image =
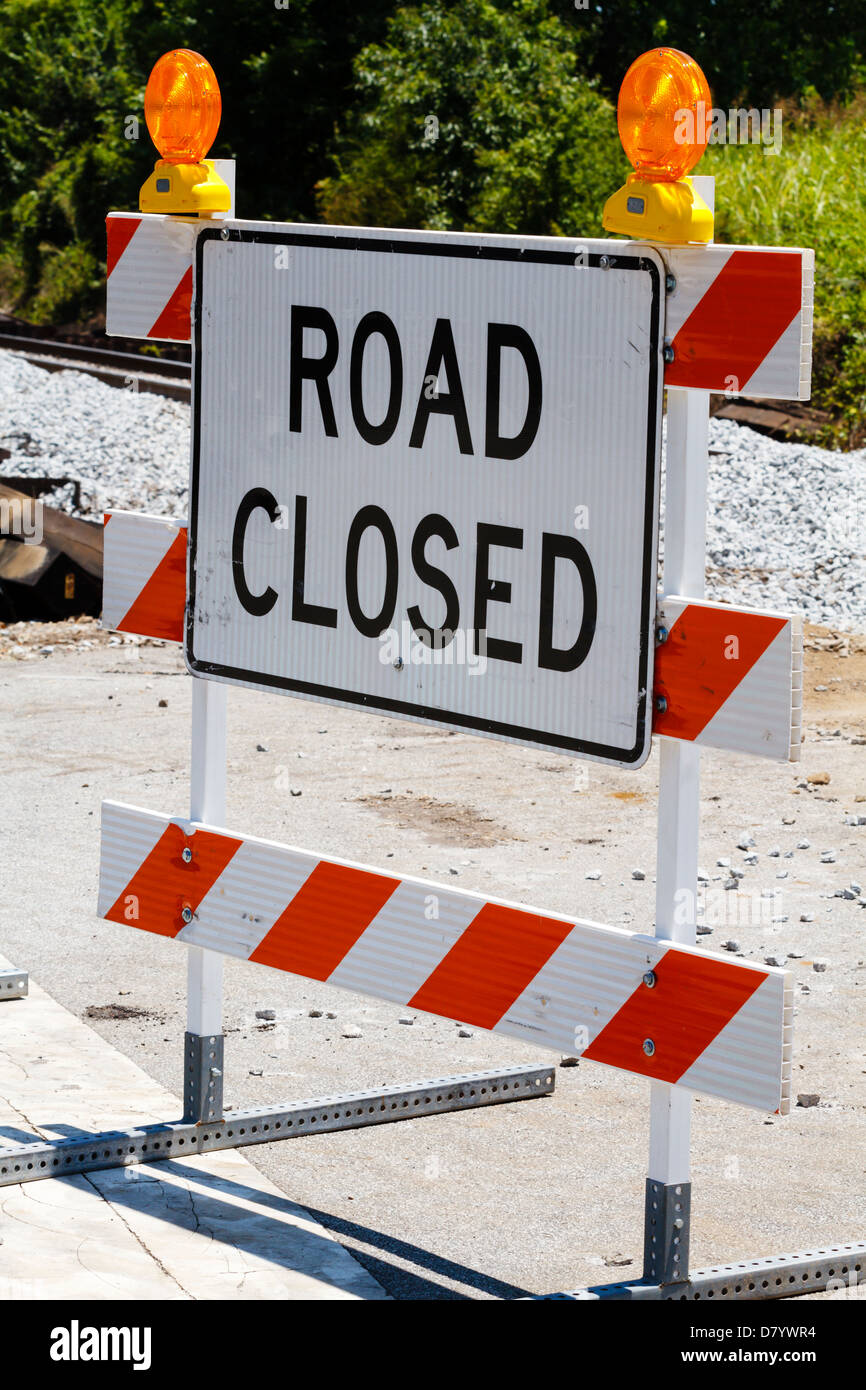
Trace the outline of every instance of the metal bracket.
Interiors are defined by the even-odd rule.
[[[8,971],[0,971],[0,1000],[21,999],[27,997],[29,990],[29,977],[26,971],[6,970]]]
[[[690,1211],[691,1183],[665,1184],[649,1178],[646,1183],[644,1232],[644,1256],[643,1279],[652,1283],[664,1285],[680,1282],[688,1275],[689,1262]]]
[[[33,1143],[0,1148],[0,1186],[83,1172],[181,1157],[186,1155],[325,1132],[348,1129],[550,1095],[555,1089],[555,1066],[516,1067],[466,1074],[427,1082],[289,1103],[283,1107],[238,1111],[219,1121],[194,1123],[185,1120],[52,1141],[43,1139]]]
[[[203,1036],[186,1031],[185,1036],[184,1059],[184,1122],[192,1124],[222,1119],[223,1110],[224,1035]]]
[[[859,1297],[855,1290],[866,1283],[866,1242],[853,1242],[790,1255],[783,1255],[715,1266],[692,1272],[686,1280],[676,1284],[661,1284],[644,1279],[627,1283],[596,1286],[547,1296],[554,1300],[584,1301],[611,1300],[668,1301],[721,1301],[772,1300],[825,1291],[838,1297]]]

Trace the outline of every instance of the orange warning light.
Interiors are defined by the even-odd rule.
[[[147,127],[161,157],[140,192],[139,207],[142,212],[175,215],[207,216],[228,211],[231,205],[231,191],[225,181],[217,172],[214,161],[205,158],[217,134],[221,115],[221,97],[215,73],[205,58],[191,49],[175,49],[163,55],[154,66],[147,83],[144,102]]]
[[[621,85],[617,109],[618,130],[623,147],[636,172],[647,178],[668,181],[681,179],[692,170],[702,156],[707,144],[707,120],[711,107],[709,86],[702,70],[692,58],[676,49],[660,48],[643,54],[632,63]]]
[[[711,108],[710,88],[699,65],[685,53],[667,47],[647,51],[631,64],[622,82],[617,107],[617,121],[621,142],[634,170],[623,187],[608,199],[601,219],[606,230],[672,244],[711,242],[713,234],[713,213],[688,176],[701,157],[707,145],[707,123]]]
[[[144,100],[145,118],[151,137],[164,161],[179,164],[197,164],[205,158],[217,134],[221,115],[221,97],[215,73],[206,59],[191,49],[175,49],[163,55],[154,66],[147,83]]]

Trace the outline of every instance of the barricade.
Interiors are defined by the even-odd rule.
[[[115,512],[105,516],[105,626],[182,644],[194,686],[189,817],[104,803],[98,912],[106,919],[178,940],[190,957],[182,1120],[122,1132],[0,1149],[0,1184],[552,1094],[554,1064],[513,1068],[223,1114],[222,956],[235,956],[643,1075],[651,1084],[650,1152],[645,1204],[643,1278],[558,1297],[631,1299],[772,1298],[822,1289],[830,1279],[866,1280],[866,1245],[858,1243],[690,1271],[690,1098],[695,1091],[784,1116],[790,1108],[793,1010],[790,973],[709,952],[695,944],[700,751],[705,746],[785,761],[800,757],[803,629],[799,617],[708,603],[704,591],[709,391],[803,400],[809,392],[813,255],[810,250],[342,229],[237,221],[230,212],[196,220],[159,212],[108,216],[108,332],[193,343],[192,489],[189,521]],[[225,828],[225,696],[228,683],[409,718],[628,767],[644,762],[653,736],[661,743],[655,935],[553,914],[254,838]],[[421,618],[417,580],[444,599],[449,616],[474,603],[467,649],[495,664],[492,674],[450,668],[440,659],[458,624]],[[655,598],[662,388],[668,393],[663,587]],[[396,648],[384,662],[381,643],[402,599],[423,660]],[[449,573],[432,564],[425,548],[435,538],[455,560]],[[530,483],[514,469],[543,429]],[[580,581],[580,605],[562,598],[562,564]],[[705,229],[712,181],[692,180]],[[292,499],[278,494],[283,460],[290,459]],[[628,197],[628,217],[640,215],[647,182]],[[391,383],[372,406],[365,397],[374,379]],[[554,466],[570,445],[583,468]],[[373,377],[363,364],[372,337],[378,347]],[[401,449],[381,454],[402,421]],[[421,500],[400,481],[412,466]],[[414,576],[405,582],[408,525]]]

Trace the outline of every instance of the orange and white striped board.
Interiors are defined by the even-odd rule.
[[[199,225],[199,220],[132,213],[110,213],[107,218],[107,278],[106,331],[109,336],[189,342],[194,248]]]
[[[103,587],[103,609],[101,625],[112,630],[178,642],[182,641],[186,598],[187,522],[129,512],[113,512],[104,514]]]
[[[706,246],[658,247],[676,287],[666,295],[666,340],[674,354],[665,369],[665,385],[762,398],[807,400],[810,396],[814,278],[814,251],[805,249],[746,247],[717,244]]]
[[[670,596],[660,601],[656,624],[669,632],[668,640],[655,648],[654,694],[667,700],[667,709],[652,716],[655,735],[693,741],[710,747],[792,761],[799,760],[801,737],[803,644],[801,618]],[[186,522],[134,513],[116,512],[105,515],[105,533],[102,625],[113,630],[181,642],[185,612],[187,532]]]
[[[718,748],[792,761],[799,761],[802,733],[803,641],[801,617],[751,610],[674,596],[660,600],[657,625],[669,635],[655,650],[653,733]],[[657,707],[660,698],[667,704],[663,711]]]
[[[790,1097],[792,980],[786,972],[590,922],[568,918],[189,822],[113,802],[104,802],[98,913],[108,920],[485,1029],[762,1110],[787,1112]]]
[[[808,399],[810,391],[814,252],[805,249],[745,247],[719,245],[671,247],[652,244],[677,284],[666,296],[666,338],[675,356],[664,368],[665,384],[731,394],[784,399]],[[110,213],[108,217],[107,331],[111,335],[190,342],[195,237],[208,222],[153,214]],[[613,266],[624,245],[620,240],[563,240],[563,255],[579,257],[582,251],[609,255]],[[290,229],[273,223],[238,222],[232,219],[225,226],[273,232]],[[305,234],[334,234],[334,228],[304,225]],[[384,228],[377,235],[392,234]]]

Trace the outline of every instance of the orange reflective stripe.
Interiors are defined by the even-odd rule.
[[[667,640],[655,649],[654,693],[667,699],[667,709],[662,713],[656,710],[653,716],[653,733],[694,741],[784,627],[788,619],[688,603],[671,628]]]
[[[199,830],[189,837],[177,824],[169,824],[157,843],[106,915],[106,919],[130,925],[162,936],[175,937],[185,925],[182,914],[186,905],[194,912],[228,864],[242,843],[240,839]],[[185,847],[191,848],[192,858],[188,863],[183,860],[182,852]]]
[[[484,905],[409,1003],[410,1007],[458,1019],[489,1029],[494,1027],[572,930],[573,923],[559,921],[528,912],[489,903]]]
[[[110,277],[114,269],[141,223],[141,218],[108,216],[106,220],[106,236],[107,244],[106,267],[106,277]]]
[[[667,951],[654,968],[657,983],[653,989],[641,984],[583,1052],[583,1057],[671,1083],[679,1081],[767,977],[765,973],[677,951]],[[644,1052],[644,1042],[651,1039],[655,1049],[651,1057]]]
[[[327,979],[379,912],[399,885],[399,880],[375,873],[320,861],[249,959],[256,962],[322,981]]]
[[[191,334],[192,266],[187,269],[168,302],[149,331],[148,337],[159,339],[189,339]]]
[[[674,361],[664,370],[666,386],[700,387],[731,381],[734,394],[740,393],[799,312],[802,304],[803,259],[799,252],[790,253],[739,249],[733,251],[722,269],[673,338]]]
[[[165,555],[147,581],[130,608],[115,629],[180,643],[183,638],[183,626],[186,598],[186,573],[187,529],[183,526],[178,531]]]

